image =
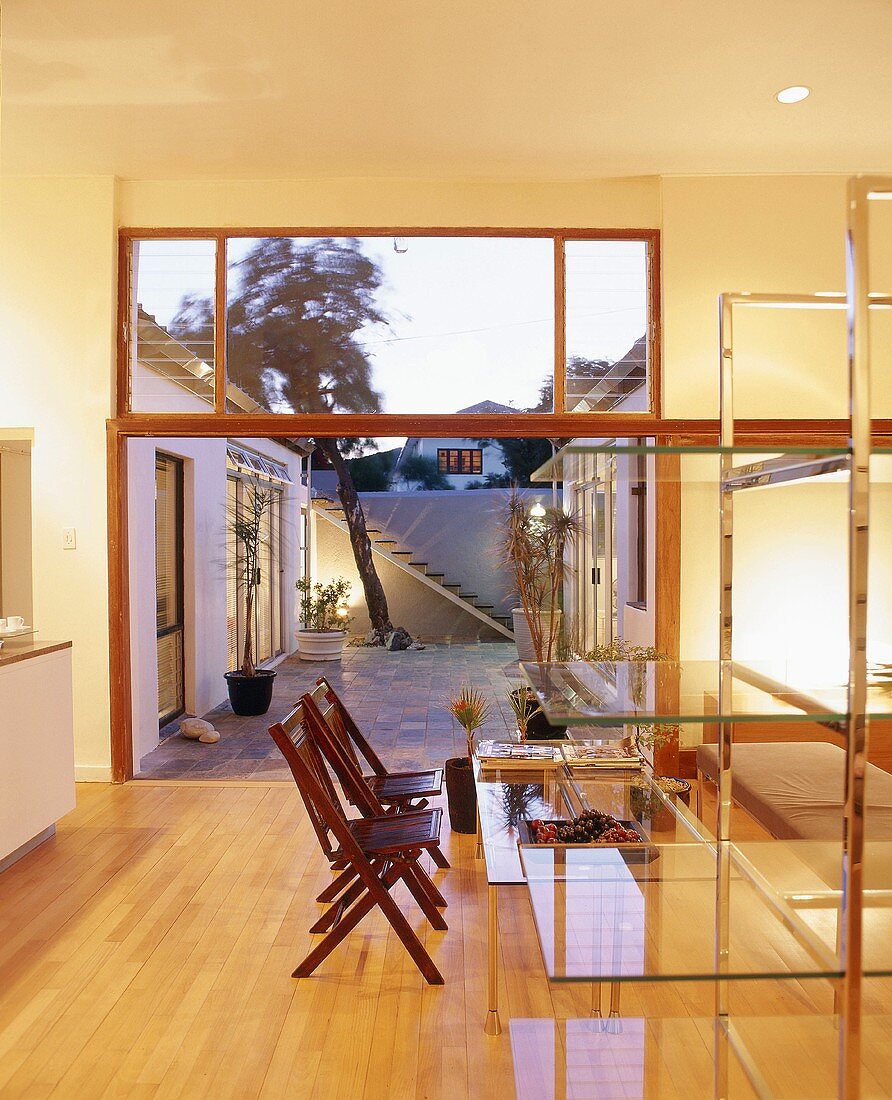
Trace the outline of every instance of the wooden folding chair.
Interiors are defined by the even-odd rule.
[[[326,914],[328,933],[293,972],[293,977],[308,977],[369,911],[378,905],[429,984],[443,984],[443,978],[389,892],[398,881],[403,880],[432,926],[440,931],[448,928],[426,883],[431,883],[417,862],[420,853],[437,844],[442,812],[438,809],[347,820],[334,792],[318,748],[314,743],[302,705],[298,704],[284,720],[270,727],[269,733],[287,761],[320,843],[329,861],[343,861],[348,867],[342,875],[342,895]]]
[[[372,775],[365,774],[366,781],[383,805],[392,805],[398,808],[425,808],[428,798],[442,793],[443,769],[400,772],[390,772],[374,751],[343,702],[325,678],[320,676],[311,697],[332,731],[338,738],[359,774],[363,775],[362,760],[371,768]]]
[[[343,744],[326,723],[314,702],[311,694],[307,693],[301,699],[307,730],[318,752],[334,773],[341,785],[345,798],[367,818],[380,819],[389,815],[375,793],[371,790],[345,750]],[[447,902],[425,871],[418,865],[415,877],[420,887],[437,906],[446,907]],[[438,845],[429,848],[430,855],[439,866],[448,864]],[[427,811],[404,810],[398,816]],[[320,930],[325,921],[324,916],[317,925]]]

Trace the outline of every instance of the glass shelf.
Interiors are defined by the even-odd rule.
[[[621,441],[590,443],[575,441],[566,445],[531,474],[531,481],[539,485],[565,481],[583,485],[595,483],[598,461],[617,460],[617,478],[637,481],[641,474],[632,459],[638,456],[665,457],[674,456],[678,461],[648,463],[647,475],[648,483],[684,483],[708,485],[718,489],[724,484],[727,489],[756,488],[804,480],[827,480],[847,482],[851,460],[851,447],[779,446],[658,445],[651,443],[640,443]],[[888,461],[892,454],[888,447],[876,447],[872,450],[871,479],[874,484],[889,483],[892,479],[892,469]],[[731,457],[732,471],[726,478],[723,472],[723,457]]]
[[[593,460],[600,456],[608,458],[631,458],[637,456],[677,456],[682,459],[700,457],[693,474],[686,463],[656,463],[648,472],[648,479],[659,482],[700,481],[718,485],[721,479],[721,458],[729,455],[732,459],[734,468],[743,475],[750,466],[763,466],[767,472],[784,469],[790,471],[786,478],[775,477],[777,481],[811,478],[829,473],[847,473],[851,452],[848,446],[823,447],[807,446],[770,446],[666,445],[621,441],[611,443],[590,443],[575,441],[566,445],[530,475],[532,483],[549,484],[553,481],[587,482],[593,477]]]
[[[552,725],[585,725],[612,728],[635,725],[735,722],[808,722],[825,724],[838,731],[847,720],[847,689],[842,685],[808,684],[808,668],[797,669],[788,662],[733,663],[733,705],[730,714],[718,710],[719,667],[718,661],[654,662],[600,662],[574,661],[547,663],[521,662],[520,667]],[[868,690],[868,709],[873,719],[892,719],[892,680],[872,685]],[[797,674],[795,686],[785,682],[791,671]]]
[[[715,846],[703,842],[651,844],[650,861],[638,863],[636,847],[568,847],[524,844],[519,847],[547,977],[553,982],[631,982],[729,980],[766,978],[835,978],[841,975],[838,956],[793,908],[765,891],[732,860],[728,918],[729,946],[727,969],[719,969],[716,962],[716,886],[718,857]],[[789,878],[794,881],[798,869],[791,865]]]
[[[564,766],[555,768],[482,765],[475,759],[475,776],[480,827],[489,886],[524,885],[526,880],[519,853],[521,819],[571,819],[587,808],[596,808],[626,821],[633,817],[641,821],[648,835],[658,837],[662,843],[688,843],[696,839],[711,842],[711,834],[684,806],[667,799],[651,782],[646,772],[636,771],[633,775],[607,770],[593,777],[577,778]],[[641,790],[645,793],[633,793],[633,789]]]

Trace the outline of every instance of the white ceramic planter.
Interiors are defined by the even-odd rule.
[[[309,661],[341,661],[343,649],[347,636],[345,631],[333,631],[327,632],[304,630],[296,630],[299,659]]]
[[[536,661],[536,655],[530,630],[525,614],[521,608],[512,609],[513,629],[518,654],[520,661]],[[560,617],[562,613],[559,609],[556,613],[557,622],[560,626]],[[545,621],[544,629],[547,633],[548,627],[548,616],[544,616]]]

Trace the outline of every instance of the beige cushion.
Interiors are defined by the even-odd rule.
[[[734,744],[732,750],[732,799],[778,839],[842,839],[845,751],[839,746],[821,742]],[[867,812],[866,817],[867,836],[872,839],[892,839],[892,775],[868,763],[866,775]],[[698,746],[696,759],[698,770],[714,780],[718,773],[717,745]]]

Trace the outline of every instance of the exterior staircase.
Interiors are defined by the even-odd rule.
[[[413,551],[401,547],[397,541],[389,537],[387,533],[369,526],[367,530],[373,553],[385,558],[402,571],[411,575],[443,598],[458,606],[507,639],[513,641],[512,621],[509,615],[495,614],[493,605],[483,602],[477,593],[465,591],[461,582],[447,579],[446,574],[437,571],[426,561],[418,560]],[[343,509],[338,501],[326,496],[316,496],[311,500],[316,516],[321,516],[344,532],[348,531]]]

